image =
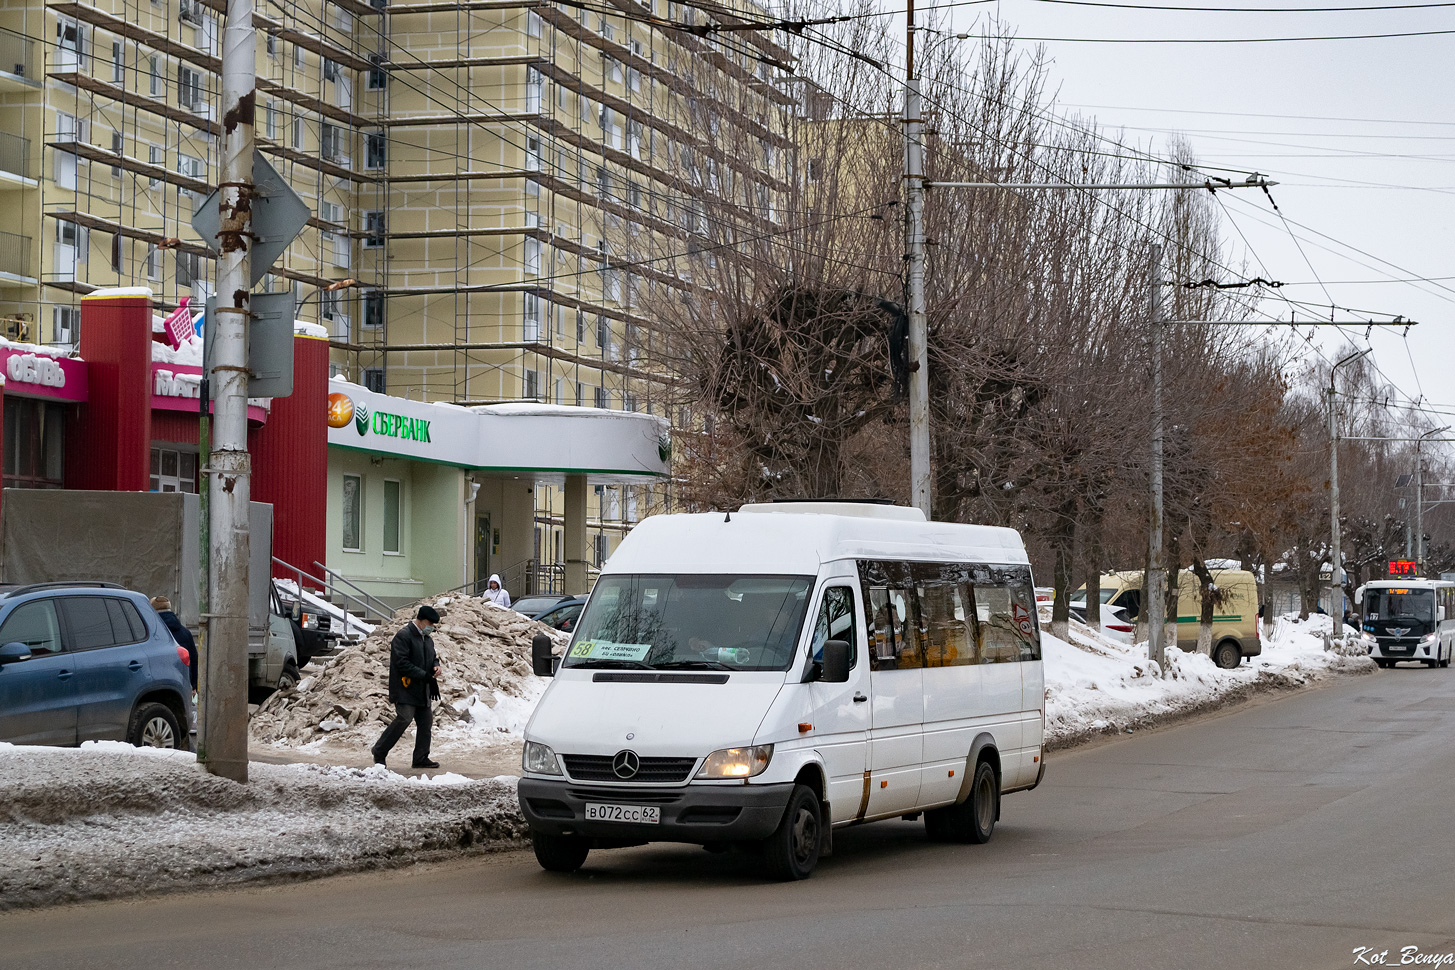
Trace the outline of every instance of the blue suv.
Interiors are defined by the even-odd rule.
[[[90,740],[124,740],[136,745],[188,749],[192,719],[192,698],[187,651],[179,646],[145,596],[112,584],[50,583],[0,588],[0,741],[25,744],[73,745]]]

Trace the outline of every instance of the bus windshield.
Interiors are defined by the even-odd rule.
[[[1435,617],[1435,596],[1433,590],[1412,588],[1377,588],[1365,590],[1365,615],[1367,620],[1394,619],[1402,617],[1416,619],[1422,622],[1433,622]]]
[[[793,659],[813,581],[810,577],[758,575],[605,575],[597,581],[562,667],[612,667],[670,669],[785,670]]]

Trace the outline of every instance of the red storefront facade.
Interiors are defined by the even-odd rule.
[[[195,476],[199,435],[198,367],[153,361],[152,300],[145,290],[99,291],[82,299],[79,359],[55,358],[42,349],[12,345],[0,348],[0,373],[5,376],[0,429],[7,486],[134,491],[149,491],[165,480],[169,490],[189,491],[187,465]],[[310,571],[326,554],[328,339],[296,334],[293,395],[249,407],[249,449],[252,456],[252,499],[274,506],[273,555]],[[173,461],[171,472],[158,463]]]

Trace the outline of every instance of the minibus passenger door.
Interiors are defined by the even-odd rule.
[[[871,587],[869,603],[874,623],[874,663],[869,678],[871,700],[869,760],[869,795],[866,817],[872,817],[912,811],[919,801],[923,755],[923,660],[917,631],[919,626],[909,589],[901,588]]]
[[[852,820],[858,815],[863,797],[864,773],[867,767],[867,741],[869,718],[867,659],[857,619],[864,614],[859,607],[855,587],[846,586],[828,586],[823,592],[813,638],[811,663],[821,661],[823,644],[829,639],[843,640],[851,645],[849,680],[843,683],[814,682],[809,684],[812,728],[816,748],[823,759],[828,776],[828,797],[833,822]]]

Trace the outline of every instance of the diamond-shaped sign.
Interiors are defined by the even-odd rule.
[[[312,211],[259,152],[255,150],[253,166],[254,200],[252,208],[251,232],[255,236],[250,253],[250,287],[256,285],[306,224]],[[192,226],[208,247],[217,252],[217,237],[220,230],[219,191],[215,190],[203,200],[195,211]]]

